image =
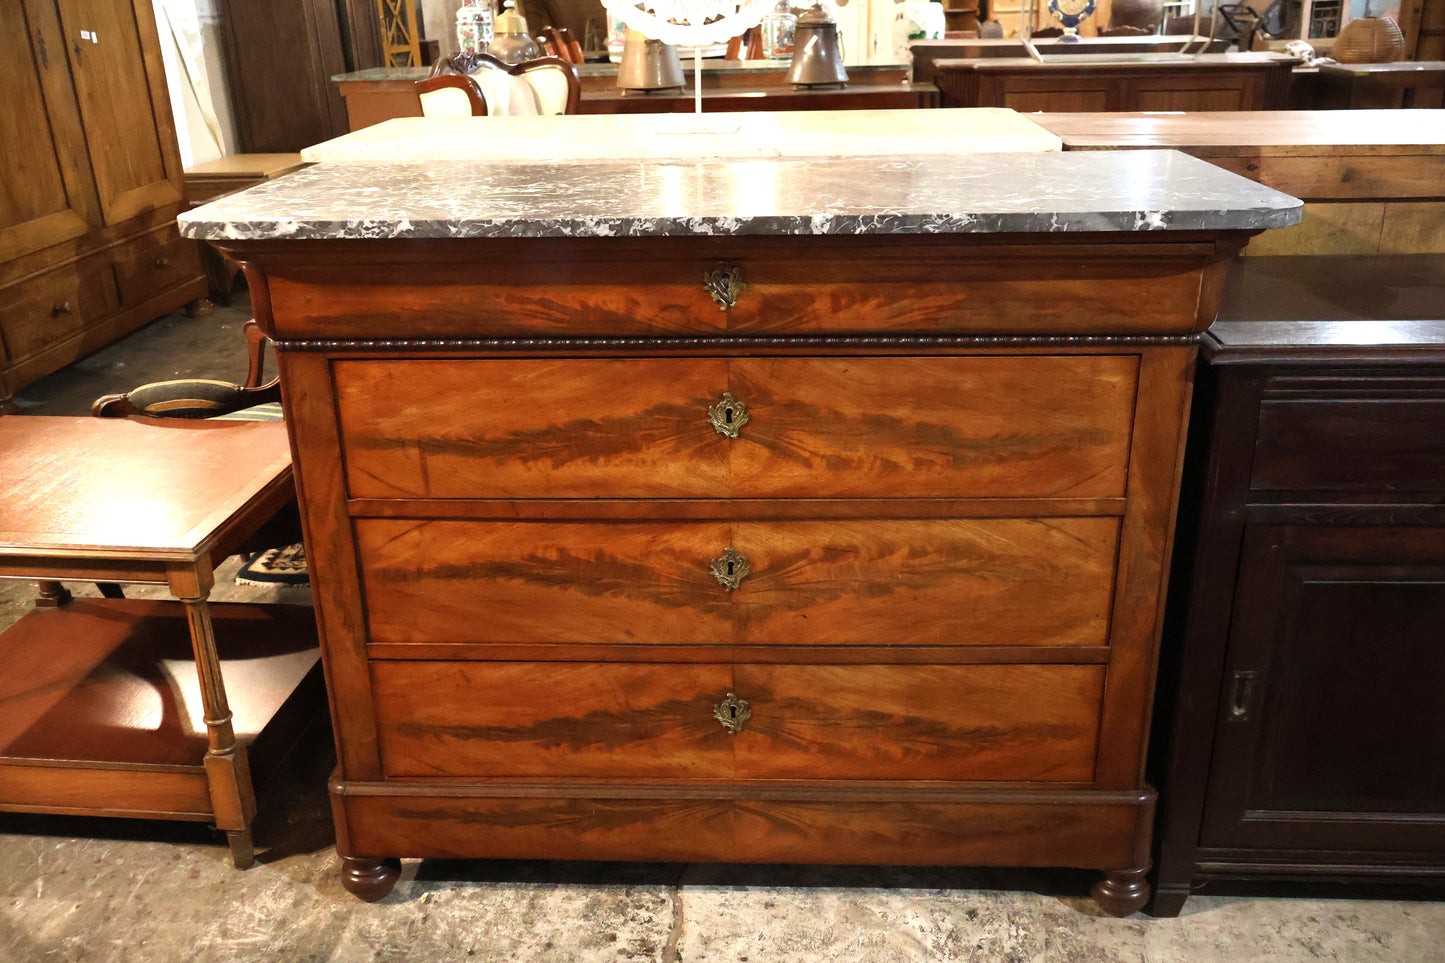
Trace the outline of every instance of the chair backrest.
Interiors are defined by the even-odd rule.
[[[478,83],[466,74],[444,73],[414,83],[420,101],[423,115],[429,117],[450,117],[485,116],[488,112],[486,100]]]
[[[556,115],[577,113],[581,95],[581,85],[575,66],[559,58],[545,57],[510,65],[491,55],[483,53],[470,56],[470,76],[480,89],[490,115]]]

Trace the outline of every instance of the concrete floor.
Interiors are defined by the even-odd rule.
[[[0,963],[40,961],[311,961],[334,960],[620,961],[770,963],[825,961],[1135,961],[1195,963],[1256,960],[1441,963],[1445,954],[1445,893],[1273,887],[1191,898],[1180,919],[1104,918],[1085,894],[1096,875],[1087,872],[869,867],[738,866],[407,860],[394,893],[373,906],[356,901],[341,888],[323,787],[331,756],[323,739],[262,792],[255,832],[260,861],[245,873],[231,869],[223,835],[197,824],[0,814]],[[244,302],[200,322],[171,316],[20,393],[10,410],[35,414],[84,414],[95,396],[157,379],[192,376],[239,380],[246,370],[240,328],[246,317]],[[214,599],[307,602],[306,589],[256,589],[234,584],[235,559],[219,571]],[[0,581],[0,630],[28,611],[31,586]],[[72,585],[77,594],[95,594],[92,586]]]

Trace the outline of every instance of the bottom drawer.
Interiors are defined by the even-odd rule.
[[[1086,782],[1092,779],[1105,671],[1102,665],[776,665],[375,661],[371,667],[384,773],[389,777],[524,777],[722,779],[772,778]],[[746,703],[751,715],[732,733],[715,716],[730,691]]]

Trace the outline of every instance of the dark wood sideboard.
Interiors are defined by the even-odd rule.
[[[941,89],[943,107],[1006,107],[1021,111],[1093,112],[1108,111],[1226,111],[1282,109],[1288,105],[1291,74],[1295,59],[1262,54],[1208,54],[1190,57],[1167,54],[1101,61],[1085,55],[1058,56],[1041,63],[1025,58],[940,59],[933,63],[933,81]]]
[[[1180,525],[1180,545],[1160,679],[1155,741],[1163,807],[1155,915],[1177,915],[1195,884],[1220,879],[1445,880],[1445,646],[1445,320],[1369,320],[1370,305],[1394,318],[1428,313],[1445,302],[1445,257],[1382,259],[1373,274],[1340,258],[1281,258],[1247,261],[1255,294],[1240,301],[1250,320],[1218,322],[1206,335]],[[1342,320],[1252,320],[1256,318],[1329,317]]]

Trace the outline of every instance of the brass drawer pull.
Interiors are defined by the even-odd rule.
[[[170,258],[162,256],[155,259],[154,263],[154,267],[158,269],[166,269],[170,264]]]
[[[744,403],[735,399],[730,392],[724,392],[720,400],[708,409],[709,421],[718,433],[734,439],[739,438],[739,431],[750,419],[747,407]]]
[[[714,716],[730,734],[736,734],[742,730],[745,724],[751,717],[750,704],[745,700],[739,699],[734,692],[728,692],[723,702],[714,706]]]
[[[57,317],[63,314],[68,314],[73,313],[72,302],[66,301],[53,305],[51,312],[52,317]]]
[[[723,263],[717,268],[704,274],[704,288],[721,310],[726,311],[735,306],[738,298],[746,286],[742,278],[741,268],[733,264]]]
[[[751,568],[747,558],[729,546],[722,555],[710,562],[710,571],[720,584],[729,592],[736,590],[744,578],[750,574]]]

